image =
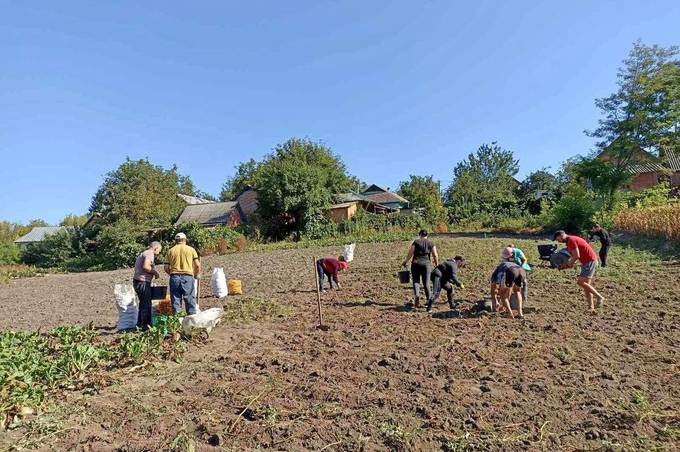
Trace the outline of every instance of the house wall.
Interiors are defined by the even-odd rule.
[[[647,172],[636,175],[629,184],[629,188],[633,191],[640,191],[644,189],[651,188],[659,184],[659,174],[656,172]]]
[[[351,219],[355,215],[357,211],[357,203],[347,207],[343,207],[332,209],[328,212],[328,217],[332,222],[336,223],[340,223],[347,220]]]
[[[680,171],[678,171],[674,173],[671,178],[671,185],[676,187],[679,186],[680,186]]]
[[[250,189],[243,192],[236,200],[239,204],[241,210],[246,218],[246,220],[255,213],[258,206],[258,196],[256,190]]]
[[[235,208],[230,211],[227,226],[231,228],[235,228],[242,224],[243,222],[241,215],[237,208]]]

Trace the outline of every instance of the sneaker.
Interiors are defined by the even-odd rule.
[[[597,299],[595,303],[595,307],[597,308],[601,308],[604,304],[605,299],[606,298],[602,297],[598,299]]]

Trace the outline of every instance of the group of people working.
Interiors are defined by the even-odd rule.
[[[436,246],[428,238],[427,231],[421,230],[418,237],[409,248],[408,255],[401,265],[405,268],[410,261],[414,296],[412,305],[416,308],[420,308],[420,297],[421,285],[424,290],[427,301],[426,309],[428,313],[432,312],[433,303],[439,298],[442,288],[447,290],[447,301],[451,309],[455,308],[453,297],[453,286],[464,288],[458,276],[459,269],[465,267],[465,260],[461,255],[440,263]],[[524,318],[523,305],[528,300],[528,281],[527,276],[532,270],[523,251],[515,245],[511,244],[501,250],[501,261],[490,276],[490,292],[493,312],[504,312],[512,318],[516,317],[513,310],[517,310],[517,317]],[[612,243],[610,234],[597,223],[591,231],[590,239],[597,237],[601,243],[601,248],[598,256],[591,245],[581,237],[569,235],[564,231],[557,231],[552,239],[567,246],[564,251],[568,257],[565,263],[559,266],[559,270],[572,268],[579,262],[581,269],[576,283],[582,288],[588,309],[593,312],[604,303],[604,297],[591,285],[598,265],[606,266],[609,249]],[[514,296],[515,301],[514,306],[510,303]],[[432,281],[432,291],[429,290]]]
[[[169,290],[173,313],[179,313],[182,309],[182,301],[184,301],[187,314],[195,314],[197,310],[195,287],[195,280],[199,279],[201,264],[197,251],[187,244],[187,236],[181,232],[175,235],[175,245],[168,250],[167,257],[168,262],[164,267],[165,271],[169,276]],[[134,268],[133,286],[139,300],[139,310],[137,326],[139,329],[146,330],[152,325],[152,283],[154,278],[159,278],[160,274],[155,268],[155,259],[162,251],[161,242],[155,241],[150,244],[148,249],[143,252],[137,257]]]
[[[435,301],[440,297],[442,290],[446,291],[448,306],[455,310],[456,304],[453,297],[454,287],[465,288],[458,276],[459,270],[467,265],[465,259],[459,256],[440,262],[436,246],[429,240],[427,231],[421,230],[418,238],[410,245],[406,259],[401,263],[404,268],[410,261],[414,295],[413,306],[419,309],[421,285],[425,295],[427,312],[431,313]],[[490,277],[491,289],[492,311],[503,312],[514,318],[511,299],[514,294],[518,318],[523,318],[523,305],[528,299],[527,273],[532,270],[522,250],[511,244],[501,250],[501,261]],[[580,237],[568,234],[564,231],[557,231],[553,237],[555,241],[566,244],[566,252],[570,258],[559,269],[573,268],[578,260],[581,269],[576,283],[582,288],[590,312],[603,304],[605,298],[593,287],[592,282],[598,265],[606,266],[611,240],[609,233],[598,224],[591,231],[590,239],[598,237],[602,246],[598,255],[587,241]],[[199,256],[195,249],[187,244],[187,236],[179,232],[175,237],[175,245],[168,250],[165,271],[170,276],[169,289],[173,313],[180,312],[184,301],[188,315],[196,313],[195,280],[199,278],[201,267]],[[134,268],[133,285],[139,299],[138,329],[148,329],[152,324],[152,281],[160,276],[155,267],[155,259],[162,251],[162,243],[155,241],[137,257]],[[324,292],[324,278],[328,279],[331,288],[341,289],[338,274],[350,268],[343,255],[337,258],[322,258],[316,262],[319,290]]]

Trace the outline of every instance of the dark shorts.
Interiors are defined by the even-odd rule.
[[[509,269],[505,273],[505,286],[508,288],[512,287],[513,285],[519,288],[521,288],[526,280],[526,271],[520,267],[514,267]]]
[[[522,286],[526,280],[526,271],[518,266],[506,269],[497,268],[491,276],[491,283],[499,285],[504,285],[509,288],[513,286],[522,287]]]

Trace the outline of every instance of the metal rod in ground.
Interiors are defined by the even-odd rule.
[[[323,282],[323,275],[318,274],[317,264],[317,260],[314,256],[313,258],[314,280],[317,292],[317,305],[318,309],[319,327],[323,327],[321,308],[321,295],[320,286]]]

